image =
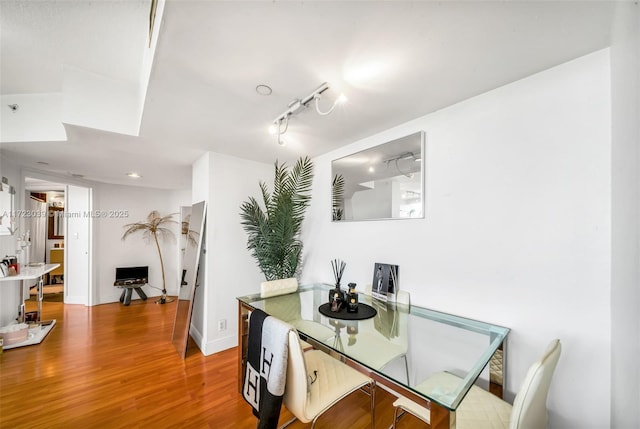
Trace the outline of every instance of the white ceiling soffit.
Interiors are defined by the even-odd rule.
[[[53,191],[64,192],[66,188],[66,185],[59,183],[52,182],[45,180],[29,177],[25,177],[25,183],[24,187],[25,191],[32,191],[36,192],[38,191],[42,192]]]
[[[139,134],[141,119],[156,42],[149,44],[151,7],[157,3],[147,0],[128,0],[124,1],[3,1],[0,6],[0,48],[2,53],[0,89],[2,100],[2,127],[0,134],[0,142],[51,141],[66,141],[67,137],[63,123],[135,136]],[[155,19],[155,35],[159,30],[161,19]],[[161,18],[164,1],[155,12]]]
[[[609,46],[614,1],[236,1],[178,0],[166,2],[141,123],[133,88],[147,86],[139,77],[143,70],[150,0],[70,1],[0,1],[2,96],[0,123],[3,132],[13,115],[3,98],[10,95],[63,97],[83,105],[81,109],[64,106],[64,101],[39,99],[42,104],[61,103],[64,107],[56,122],[67,136],[67,141],[2,143],[3,158],[31,168],[42,169],[38,161],[46,161],[48,172],[68,175],[70,171],[95,181],[183,190],[191,186],[191,165],[201,154],[212,151],[271,164],[276,159],[290,163],[302,155],[314,157],[562,63]],[[350,99],[328,116],[319,116],[311,107],[292,117],[281,147],[266,129],[294,98],[304,97],[324,82],[331,84],[320,103],[325,109],[341,91]],[[266,97],[255,92],[256,85],[268,84],[274,92]],[[134,182],[124,175],[131,170],[144,176]],[[89,92],[92,96],[81,99],[86,86],[99,81]],[[119,111],[121,101],[131,106]],[[102,96],[119,95],[107,102]]]

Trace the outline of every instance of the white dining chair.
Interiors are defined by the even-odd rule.
[[[405,376],[408,384],[410,378],[408,358],[408,329],[406,315],[410,306],[410,296],[409,292],[403,291],[398,291],[395,295],[395,304],[399,304],[404,307],[400,311],[398,306],[394,311],[398,311],[398,326],[397,337],[393,341],[376,334],[373,328],[373,336],[364,329],[358,334],[358,338],[363,339],[359,343],[362,348],[357,350],[355,348],[349,352],[361,357],[366,361],[368,366],[378,370],[382,370],[397,359],[402,359],[404,363]],[[368,296],[372,296],[371,291],[371,284],[366,284],[363,293]],[[365,327],[368,321],[363,321],[361,326]],[[387,303],[380,303],[384,307]]]
[[[456,412],[456,429],[546,429],[548,417],[546,405],[547,397],[552,377],[561,353],[561,346],[560,341],[556,339],[551,342],[542,357],[529,368],[521,387],[515,398],[513,406],[478,386],[473,386],[462,401]],[[430,424],[430,411],[405,397],[400,397],[394,403],[394,414],[393,429],[401,416],[407,412]],[[457,386],[460,381],[455,375],[448,373],[439,373],[424,383],[435,386]],[[415,390],[434,390],[427,386],[419,385]]]
[[[296,419],[304,423],[312,422],[311,428],[314,428],[319,417],[326,411],[342,399],[360,389],[370,396],[371,429],[374,429],[375,401],[375,382],[370,378],[359,372],[342,362],[319,350],[311,350],[303,352],[297,333],[292,330],[289,334],[289,356],[287,366],[287,377],[283,402],[286,408],[296,417],[284,424],[281,429],[287,426]]]
[[[294,326],[295,328],[320,342],[325,342],[330,340],[335,335],[334,331],[327,326],[315,321],[302,319],[300,297],[295,293],[298,289],[298,283],[296,278],[285,279],[261,282],[260,287],[260,294],[261,298],[267,298],[277,296],[288,295],[275,301],[271,300],[265,300],[264,309],[267,313],[277,315],[278,318]],[[305,350],[314,348],[311,344],[305,341],[301,340]]]

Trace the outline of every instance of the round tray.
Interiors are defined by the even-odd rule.
[[[368,319],[374,317],[377,313],[376,309],[366,304],[362,303],[358,303],[358,312],[352,313],[347,312],[346,308],[342,308],[337,312],[332,312],[330,309],[330,303],[325,303],[320,305],[318,309],[320,313],[330,318],[346,320],[363,320]]]

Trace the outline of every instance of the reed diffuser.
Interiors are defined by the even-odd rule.
[[[339,311],[342,306],[346,306],[346,297],[344,293],[340,288],[340,284],[346,264],[345,262],[338,259],[333,259],[331,263],[335,281],[335,287],[329,291],[329,302],[331,305],[331,311]]]

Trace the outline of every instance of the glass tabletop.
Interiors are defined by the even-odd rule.
[[[456,409],[473,384],[489,384],[487,364],[505,339],[510,329],[416,306],[378,300],[359,292],[359,302],[372,306],[377,312],[374,317],[366,320],[344,320],[327,317],[318,312],[318,307],[328,301],[330,285],[315,284],[302,286],[294,293],[266,298],[261,298],[259,294],[239,297],[240,301],[291,324],[304,336],[339,353],[418,395],[452,410]]]

